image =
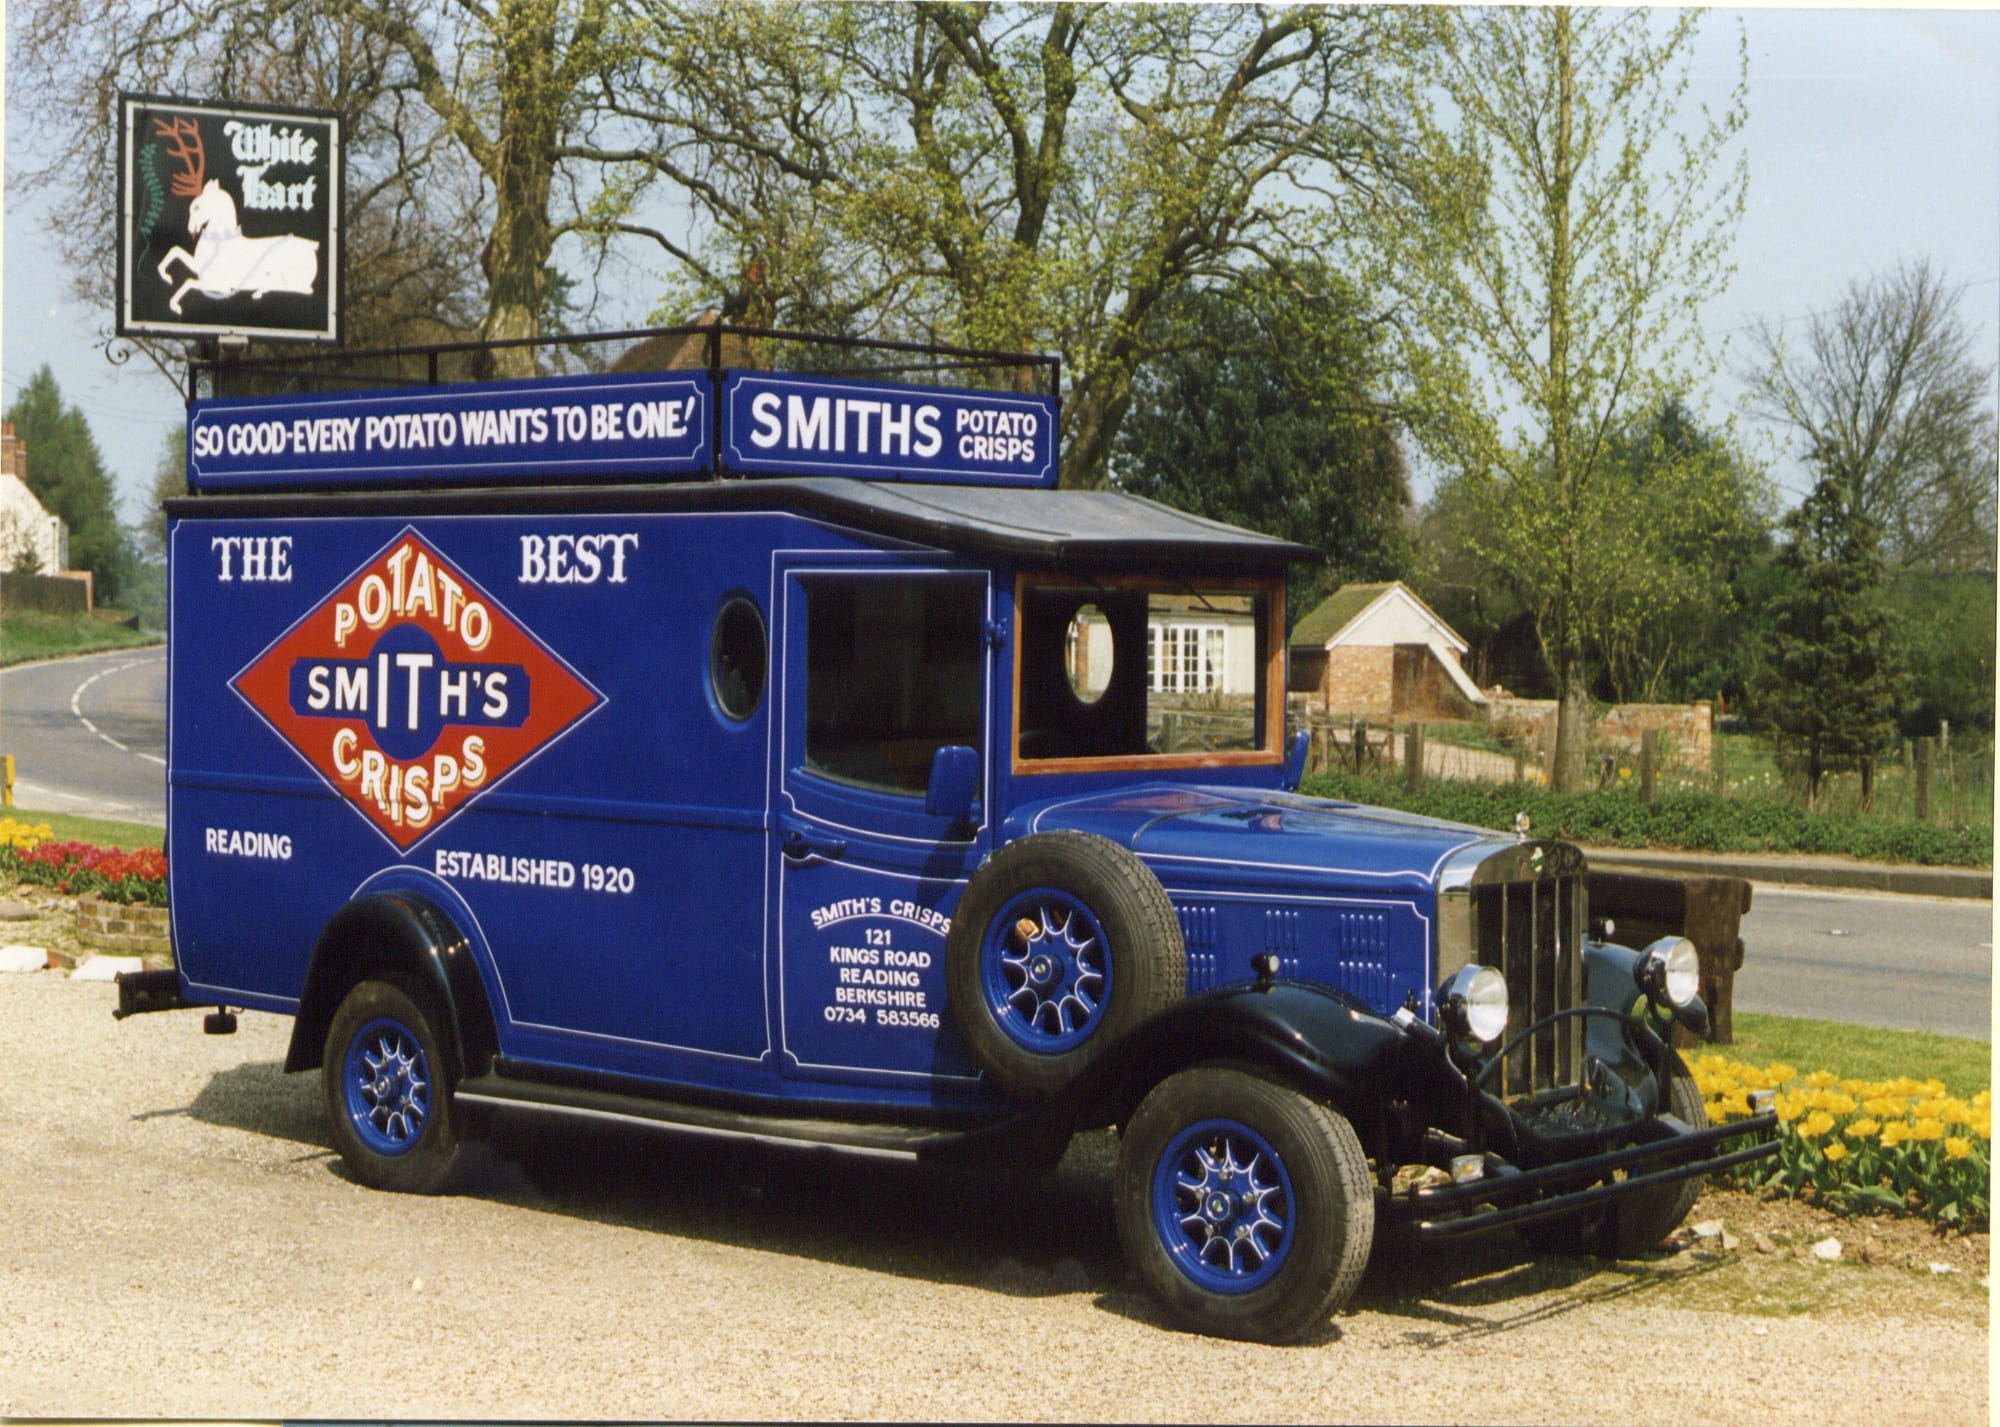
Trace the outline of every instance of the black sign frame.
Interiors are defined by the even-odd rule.
[[[127,337],[233,338],[339,344],[344,329],[344,135],[341,117],[333,112],[262,104],[226,104],[120,92],[118,114],[116,332]],[[297,210],[250,206],[236,158],[228,159],[234,192],[206,174],[207,153],[227,153],[223,125],[266,125],[266,161],[255,168],[260,197],[297,203]],[[226,234],[208,245],[206,271],[196,270],[192,256],[203,244],[182,225],[176,242],[166,224],[189,211],[208,188],[221,189],[222,203],[210,203],[221,217],[205,226]],[[139,164],[156,141],[172,143],[183,172],[163,177],[155,167],[142,174]],[[174,133],[142,135],[139,128],[158,121],[177,124]],[[311,160],[297,158],[302,139],[315,145]],[[258,244],[257,250],[225,251],[231,241]],[[222,289],[222,282],[238,280],[265,286]],[[199,141],[190,167],[188,136]],[[310,269],[309,287],[296,287]],[[237,228],[223,227],[234,212]]]

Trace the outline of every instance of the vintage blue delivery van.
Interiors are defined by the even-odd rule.
[[[1577,849],[1296,795],[1304,745],[1285,739],[1284,570],[1310,551],[1118,493],[1058,490],[1055,365],[937,349],[821,343],[711,328],[674,333],[708,358],[690,370],[594,370],[514,382],[439,378],[440,352],[200,367],[188,407],[189,494],[170,503],[169,835],[175,970],[125,980],[120,1009],[255,1008],[295,1017],[287,1070],[318,1070],[335,1147],[362,1183],[421,1192],[444,1187],[481,1107],[501,1104],[913,1158],[1048,1165],[1075,1131],[1115,1125],[1122,1137],[1115,1212],[1130,1266],[1181,1320],[1205,1332],[1279,1341],[1310,1331],[1354,1291],[1379,1218],[1438,1235],[1523,1224],[1535,1239],[1623,1252],[1650,1245],[1686,1215],[1702,1173],[1771,1151],[1772,1116],[1711,1129],[1669,1031],[1705,1022],[1685,941],[1635,951],[1593,939]],[[725,338],[770,360],[724,366]]]

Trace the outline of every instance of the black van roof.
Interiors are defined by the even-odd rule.
[[[1323,559],[1319,550],[1184,512],[1128,493],[865,481],[842,477],[721,480],[671,485],[274,493],[178,497],[166,503],[170,517],[251,518],[479,513],[546,513],[555,505],[565,514],[697,510],[787,511],[918,545],[1019,563],[1076,568],[1101,565],[1166,564],[1176,573],[1186,570],[1272,573],[1293,563]]]

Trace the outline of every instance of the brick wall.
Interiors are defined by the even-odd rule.
[[[95,894],[85,894],[77,899],[77,931],[79,941],[87,946],[118,954],[171,957],[169,909],[142,904],[124,905],[106,902]]]
[[[1591,726],[1591,741],[1601,752],[1637,757],[1644,732],[1656,728],[1663,734],[1663,763],[1702,773],[1711,769],[1712,742],[1711,705],[1705,700],[1688,705],[1630,704],[1612,706]],[[1489,701],[1489,730],[1497,737],[1543,754],[1553,745],[1556,706],[1553,700],[1503,699]]]
[[[1638,754],[1644,732],[1657,729],[1661,734],[1661,763],[1704,773],[1711,768],[1712,739],[1710,702],[1703,700],[1690,705],[1631,704],[1614,706],[1593,725],[1593,737],[1608,752]]]
[[[1337,646],[1328,650],[1319,690],[1323,708],[1333,714],[1387,722],[1392,718],[1395,686],[1395,649],[1388,646],[1366,647]]]

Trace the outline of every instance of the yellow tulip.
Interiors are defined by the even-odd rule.
[[[1805,1119],[1799,1127],[1799,1133],[1806,1138],[1815,1139],[1822,1137],[1834,1127],[1834,1118],[1822,1110],[1816,1110]]]
[[[1874,1136],[1881,1129],[1880,1122],[1871,1118],[1863,1118],[1854,1121],[1847,1126],[1843,1132],[1847,1138],[1862,1139]]]
[[[1824,1089],[1836,1083],[1838,1077],[1831,1072],[1824,1070],[1815,1070],[1806,1077],[1808,1085],[1816,1090]]]
[[[1952,1136],[1945,1139],[1945,1158],[1950,1159],[1961,1159],[1968,1158],[1973,1150],[1969,1140],[1962,1137]]]
[[[1943,1126],[1936,1118],[1925,1117],[1915,1121],[1910,1130],[1910,1137],[1918,1141],[1931,1142],[1940,1139],[1943,1135]]]
[[[1847,1157],[1849,1151],[1843,1143],[1836,1141],[1826,1146],[1824,1152],[1825,1158],[1830,1162],[1837,1163]]]

